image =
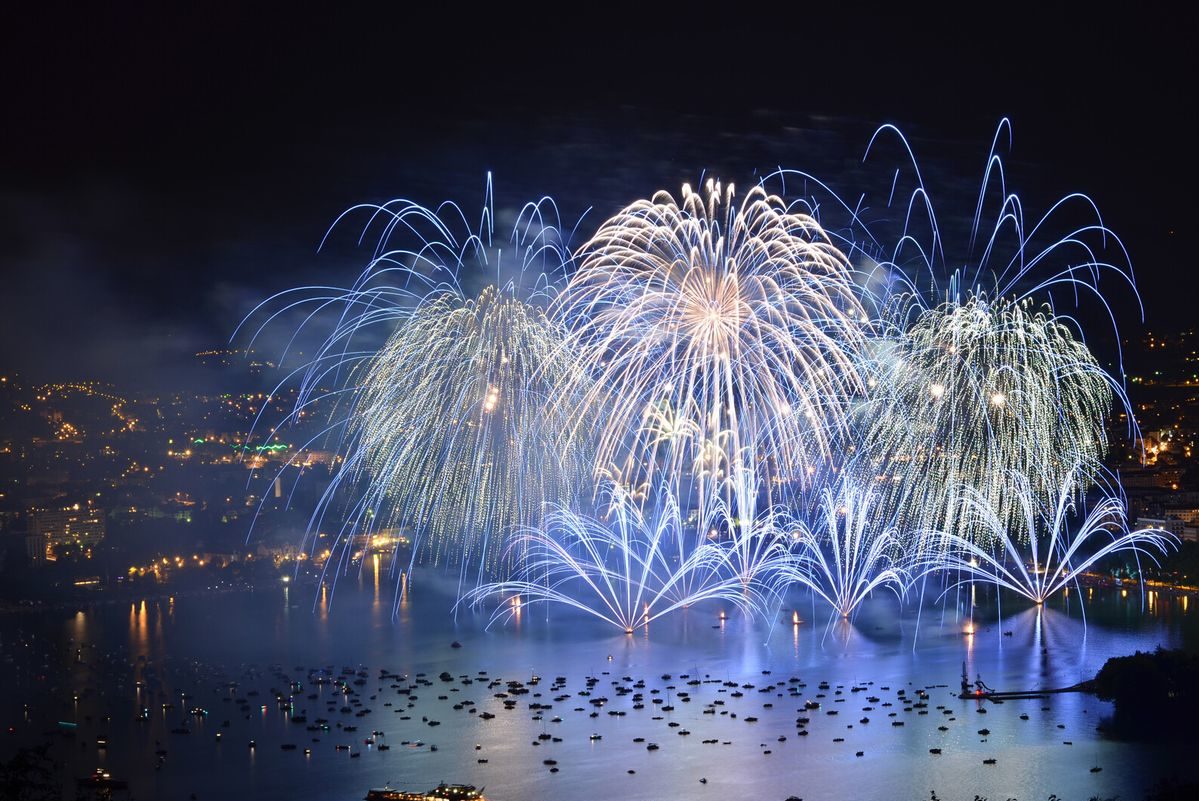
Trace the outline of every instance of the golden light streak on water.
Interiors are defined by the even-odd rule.
[[[131,604],[130,613],[130,637],[131,649],[135,656],[147,655],[149,644],[148,615],[144,598],[139,604]]]

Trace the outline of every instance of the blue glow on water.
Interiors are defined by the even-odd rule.
[[[485,630],[486,612],[447,617],[454,594],[424,580],[390,619],[391,599],[366,575],[358,589],[343,587],[336,606],[309,611],[309,589],[102,605],[83,610],[37,612],[4,621],[6,654],[17,646],[13,628],[63,665],[17,673],[18,692],[4,698],[5,716],[20,716],[19,704],[30,703],[30,715],[78,722],[78,744],[66,749],[70,776],[85,776],[100,764],[144,797],[360,799],[368,788],[387,784],[425,789],[443,779],[485,785],[490,799],[737,797],[869,798],[979,795],[1008,798],[1111,796],[1137,797],[1161,777],[1190,768],[1176,747],[1113,743],[1098,736],[1094,727],[1111,707],[1085,694],[985,705],[955,698],[962,666],[1000,690],[1063,686],[1091,676],[1108,656],[1166,645],[1195,646],[1199,627],[1177,597],[1155,597],[1147,613],[1117,590],[1093,590],[1084,629],[1077,601],[1009,611],[999,620],[983,597],[970,618],[967,603],[925,608],[918,633],[914,610],[897,616],[895,598],[883,594],[867,601],[853,623],[829,619],[826,609],[801,596],[790,599],[774,629],[713,607],[696,607],[628,637],[578,613],[537,610],[500,629]],[[335,688],[311,684],[308,670],[362,666],[367,678],[352,695],[373,711],[362,717],[327,710]],[[504,681],[543,679],[508,712],[485,683],[442,683],[437,674],[475,675],[481,670]],[[378,676],[381,670],[428,676],[413,710]],[[626,676],[646,681],[644,711],[610,685]],[[610,698],[594,719],[583,692],[588,675],[599,679],[592,695]],[[905,711],[897,690],[911,697],[929,686],[928,709]],[[329,718],[331,732],[310,732],[292,717]],[[463,699],[496,716],[490,721],[451,707]],[[556,703],[549,685],[561,674],[572,697]],[[385,731],[386,752],[364,744],[373,730]],[[673,711],[656,711],[649,699],[672,697]],[[725,681],[754,685],[735,699]],[[796,734],[798,715],[810,717],[807,737]],[[788,694],[793,675],[806,684],[798,697]],[[534,721],[533,700],[553,705]],[[359,759],[335,750],[336,744],[353,744]],[[821,709],[800,713],[803,700],[819,700]],[[269,689],[293,696],[284,710]],[[563,740],[532,746],[543,731]],[[542,760],[555,759],[561,772],[551,775]],[[160,769],[154,768],[160,747],[168,752]],[[305,685],[293,694],[284,676]],[[237,709],[237,696],[248,702],[248,716]],[[107,749],[93,747],[98,735],[107,736]],[[661,745],[652,753],[635,736]],[[422,747],[401,746],[401,740],[423,740]],[[688,686],[682,674],[706,683]],[[185,724],[190,735],[170,733]]]

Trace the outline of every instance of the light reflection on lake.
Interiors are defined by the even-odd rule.
[[[252,593],[158,599],[10,615],[0,620],[6,657],[23,637],[62,660],[68,679],[37,681],[37,665],[19,674],[20,691],[3,699],[5,720],[19,718],[25,702],[43,729],[60,719],[79,721],[79,744],[65,750],[72,777],[102,765],[132,782],[135,797],[361,799],[367,789],[389,782],[424,789],[444,779],[486,785],[489,799],[784,798],[794,793],[806,799],[958,797],[1027,798],[1113,796],[1137,798],[1160,777],[1195,769],[1187,748],[1109,742],[1094,731],[1110,706],[1081,693],[988,706],[955,698],[962,669],[1000,690],[1064,687],[1092,676],[1108,657],[1163,645],[1197,647],[1199,630],[1185,596],[1130,594],[1114,589],[1087,589],[1037,608],[985,592],[958,594],[897,615],[898,601],[886,594],[869,600],[852,622],[835,619],[805,595],[787,600],[773,626],[698,606],[626,637],[574,612],[527,607],[507,626],[487,629],[483,610],[450,611],[453,580],[419,573],[393,609],[394,585],[375,560],[332,591],[296,585]],[[482,669],[503,680],[566,675],[570,700],[553,705],[562,722],[534,721],[525,695],[514,711],[505,711],[484,684],[425,687],[408,723],[399,720],[400,698],[378,676],[380,669],[405,673],[473,675]],[[268,690],[282,687],[271,665],[305,684],[291,713],[357,723],[360,735],[381,728],[394,748],[351,760],[333,745],[363,738],[327,732],[318,744],[275,703]],[[634,712],[628,697],[613,696],[609,682],[631,675],[665,694],[681,675],[756,685],[735,700],[717,682],[688,687],[694,699],[654,722],[654,708]],[[333,689],[306,682],[308,669],[362,665],[370,677],[357,691],[372,713],[359,720],[326,710]],[[933,686],[926,715],[865,703],[868,694],[894,703],[897,691]],[[801,700],[815,697],[820,680],[831,683],[803,738],[795,735]],[[588,675],[601,679],[595,692],[612,698],[595,719],[579,694]],[[487,721],[449,707],[455,699],[468,697],[497,718]],[[172,735],[192,705],[204,705],[209,716],[190,720],[191,735]],[[231,698],[257,688],[249,720],[237,712]],[[800,700],[785,694],[792,675],[807,682]],[[402,738],[436,743],[439,750],[400,748]],[[547,727],[564,742],[530,745]],[[702,712],[715,699],[739,718]],[[639,735],[662,745],[656,753],[632,741]],[[97,733],[109,736],[106,752],[93,747]],[[561,772],[551,776],[541,761],[553,757]],[[169,751],[161,769],[153,769],[158,748]],[[133,720],[143,705],[153,713],[145,723]],[[443,722],[435,730],[420,722],[423,714]],[[281,742],[297,742],[301,751],[281,752]],[[679,737],[671,719],[693,734]]]

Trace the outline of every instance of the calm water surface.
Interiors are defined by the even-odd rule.
[[[1096,589],[1036,610],[1005,599],[1001,619],[992,598],[977,596],[971,635],[968,595],[902,609],[891,595],[870,599],[853,623],[833,622],[804,595],[791,599],[774,626],[699,606],[629,637],[573,613],[525,607],[518,620],[486,631],[483,613],[448,614],[449,589],[436,577],[422,577],[392,620],[390,587],[368,575],[339,585],[335,603],[311,589],[287,588],[9,614],[0,617],[0,653],[10,680],[0,704],[6,736],[0,757],[55,730],[54,751],[70,781],[100,766],[129,781],[133,798],[362,799],[367,789],[386,784],[424,790],[442,780],[484,785],[491,801],[526,799],[928,798],[933,789],[943,799],[1140,797],[1164,778],[1199,778],[1190,746],[1119,743],[1099,736],[1095,727],[1111,707],[1080,693],[994,705],[956,699],[962,664],[997,690],[1063,687],[1092,676],[1108,657],[1164,645],[1199,648],[1199,626],[1189,598],[1140,594]],[[504,681],[543,677],[509,712],[486,681],[460,682],[481,672]],[[380,670],[427,677],[411,703]],[[311,679],[326,667],[332,677],[366,678],[348,695]],[[618,695],[612,682],[644,694],[644,709],[635,711],[633,695]],[[385,731],[386,752],[364,743],[374,730]],[[930,688],[927,709],[911,707],[921,688]],[[808,736],[797,736],[796,718],[809,717]],[[273,692],[292,696],[292,709],[280,708]],[[306,730],[318,718],[328,718],[330,731]],[[553,705],[538,720],[529,703]]]

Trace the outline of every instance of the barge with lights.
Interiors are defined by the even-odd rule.
[[[443,782],[433,789],[425,792],[416,792],[393,789],[388,787],[369,790],[364,801],[487,801],[483,795],[483,788],[477,788],[473,785],[447,784]]]

